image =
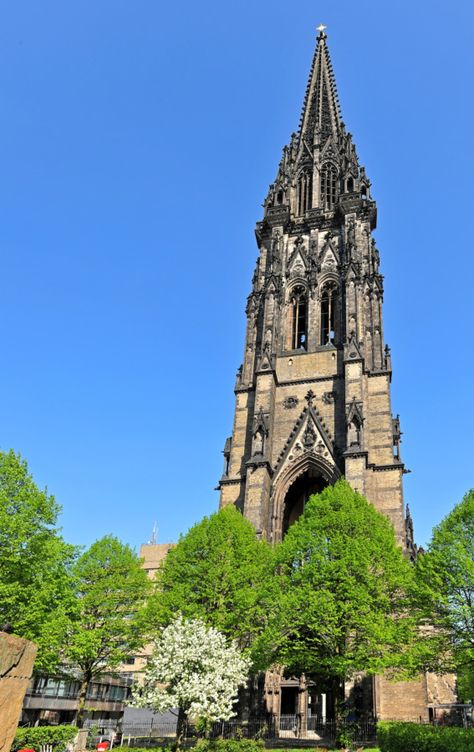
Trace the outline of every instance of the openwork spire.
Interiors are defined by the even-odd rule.
[[[315,53],[313,59],[305,96],[299,130],[299,134],[310,147],[318,138],[320,145],[324,144],[331,135],[338,135],[342,127],[342,122],[335,80],[327,44],[327,36],[324,31],[325,27],[321,25],[318,29],[319,33]]]
[[[298,132],[292,135],[289,145],[285,147],[275,181],[270,185],[265,204],[266,215],[289,211],[291,217],[304,217],[315,210],[336,211],[340,201],[350,198],[365,201],[370,200],[370,182],[359,162],[351,134],[346,131],[341,115],[335,80],[328,49],[325,27],[320,26],[306,90]]]

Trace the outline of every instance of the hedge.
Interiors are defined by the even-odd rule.
[[[378,722],[377,727],[377,739],[381,752],[474,752],[474,729],[470,729],[403,722]]]
[[[158,747],[137,747],[133,746],[129,747],[124,739],[123,747],[115,747],[112,749],[120,749],[127,750],[130,752],[169,752],[175,748],[175,743],[173,742],[166,746]]]
[[[196,745],[193,752],[262,752],[264,745],[263,741],[248,739],[201,739]]]
[[[68,743],[74,739],[78,731],[77,727],[73,726],[38,726],[40,727],[22,728],[18,728],[11,749],[14,752],[23,748],[31,748],[39,752],[41,745],[51,745],[53,752],[65,752]]]
[[[203,739],[199,740],[193,748],[193,752],[264,752],[264,744],[262,741],[247,739]],[[138,747],[127,747],[128,752],[168,752],[174,745],[172,742],[169,746],[144,748]]]

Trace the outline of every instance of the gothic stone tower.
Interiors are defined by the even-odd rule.
[[[343,476],[391,519],[400,543],[412,550],[411,520],[404,517],[402,482],[404,467],[400,455],[400,427],[398,417],[392,417],[390,393],[391,369],[390,350],[384,343],[382,309],[383,279],[379,269],[379,255],[372,233],[376,226],[376,205],[370,194],[370,183],[341,117],[326,36],[321,29],[310,73],[299,129],[284,150],[275,181],[269,188],[263,220],[257,224],[256,232],[259,254],[248,301],[244,361],[237,375],[235,416],[232,436],[225,442],[225,471],[220,481],[221,505],[235,504],[267,540],[279,541],[302,510],[308,496]]]
[[[390,411],[391,358],[384,341],[382,312],[383,278],[379,269],[380,258],[371,232],[376,228],[376,205],[370,194],[370,183],[341,117],[324,27],[320,31],[309,77],[299,129],[284,149],[277,175],[266,199],[264,218],[255,228],[259,254],[248,301],[245,352],[235,387],[236,403],[233,432],[224,447],[225,467],[220,483],[220,505],[235,504],[268,541],[278,542],[303,510],[307,497],[343,476],[392,521],[399,542],[411,558],[416,554],[411,516],[404,512],[402,481],[404,469],[400,454],[400,422]],[[364,696],[363,704],[380,719],[428,720],[430,705],[455,702],[455,677],[426,674],[415,681],[392,683],[379,676],[370,678],[361,675],[345,694]],[[327,699],[323,689],[306,685],[304,678],[286,677],[275,672],[266,672],[265,691],[267,709],[277,718],[289,712],[299,714],[301,734],[306,734],[309,708],[324,718]]]

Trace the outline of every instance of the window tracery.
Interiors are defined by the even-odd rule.
[[[312,207],[312,173],[308,171],[306,172],[302,172],[299,177],[297,187],[297,214],[302,215],[309,209]]]
[[[321,173],[321,206],[326,209],[331,209],[335,206],[337,195],[337,170],[334,164],[328,162],[323,167]]]
[[[307,293],[305,289],[302,285],[297,285],[291,290],[289,298],[288,343],[289,349],[307,349]]]
[[[338,290],[335,282],[328,282],[323,289],[321,297],[321,345],[325,345],[330,343],[334,343],[336,335],[336,318],[337,296]]]

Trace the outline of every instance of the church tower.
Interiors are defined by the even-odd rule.
[[[390,394],[391,372],[390,351],[384,340],[382,308],[383,288],[379,254],[372,233],[376,226],[377,210],[364,167],[360,165],[352,138],[342,120],[324,27],[320,27],[298,131],[285,146],[274,184],[270,185],[263,216],[255,229],[259,253],[246,308],[247,322],[244,357],[235,386],[236,401],[233,431],[224,448],[225,468],[219,484],[221,505],[234,504],[251,520],[260,535],[277,543],[303,510],[307,497],[343,476],[393,522],[398,541],[410,552],[413,548],[411,519],[405,519],[402,486],[404,468],[400,453],[400,422],[392,415]]]

